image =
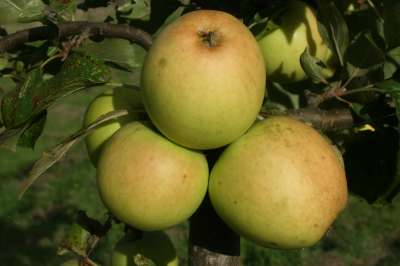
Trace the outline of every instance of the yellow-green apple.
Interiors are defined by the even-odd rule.
[[[244,133],[254,122],[264,100],[266,75],[262,54],[256,40],[248,29],[239,20],[227,13],[209,10],[202,10],[188,13],[168,25],[156,38],[146,57],[142,73],[143,100],[150,118],[157,128],[166,136],[173,141],[183,146],[195,149],[212,149],[228,144]]]
[[[167,234],[161,231],[154,232],[144,232],[142,237],[136,240],[132,240],[127,237],[122,238],[115,246],[113,252],[111,266],[127,266],[148,265],[141,263],[149,261],[154,265],[161,266],[178,266],[178,258],[173,244]]]
[[[184,148],[170,141],[146,125],[139,122],[133,122],[125,125],[120,129],[108,140],[101,153],[97,169],[97,182],[100,195],[105,205],[116,218],[133,227],[145,231],[162,230],[182,222],[191,216],[201,203],[207,191],[208,179],[208,165],[205,157],[202,153]]]
[[[278,116],[269,118],[257,123],[243,136],[228,146],[216,163],[211,172],[209,188],[210,199],[218,215],[235,231],[244,237],[262,246],[287,249],[307,247],[312,245],[322,238],[347,202],[347,186],[344,168],[331,144],[314,129],[307,125],[291,118]]]
[[[95,166],[98,160],[102,145],[123,125],[129,122],[139,118],[138,112],[137,111],[144,108],[141,102],[141,96],[139,90],[125,87],[119,87],[117,88],[109,89],[95,98],[89,105],[84,117],[84,126],[87,126],[101,116],[106,114],[112,111],[125,109],[129,111],[129,115],[113,120],[98,128],[87,136],[85,140],[90,159]]]
[[[268,33],[263,33],[258,39],[259,44],[263,53],[269,80],[284,83],[288,83],[303,80],[307,77],[300,64],[300,57],[307,47],[311,55],[319,59],[329,67],[323,70],[322,74],[327,78],[333,75],[334,70],[333,65],[333,54],[323,40],[319,32],[315,10],[302,1],[296,0],[289,0],[286,9],[275,19],[267,23],[266,27],[271,29]]]

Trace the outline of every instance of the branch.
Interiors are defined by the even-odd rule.
[[[350,109],[342,109],[324,110],[317,108],[304,108],[302,109],[291,109],[286,111],[285,114],[289,116],[304,122],[309,123],[314,127],[323,131],[334,131],[346,129],[350,128],[354,125],[354,121]],[[271,115],[272,113],[264,112],[260,114],[265,117]]]
[[[53,37],[62,38],[82,33],[82,32],[87,31],[92,36],[99,36],[125,39],[140,45],[148,50],[152,43],[152,39],[150,34],[144,31],[128,25],[126,24],[120,24],[98,23],[80,21],[82,22],[64,22],[57,25],[57,27],[46,25],[20,31],[17,32],[0,39],[0,54],[18,48],[25,43],[40,40],[45,40]]]

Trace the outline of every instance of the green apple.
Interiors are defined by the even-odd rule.
[[[262,246],[287,249],[308,247],[314,244],[323,237],[341,210],[345,207],[347,200],[347,186],[344,168],[331,144],[315,130],[309,126],[291,118],[278,116],[269,118],[257,123],[244,135],[229,146],[220,157],[211,171],[209,189],[210,200],[217,213],[231,228],[242,236]]]
[[[141,102],[141,96],[139,91],[132,88],[122,87],[109,89],[94,99],[89,105],[85,115],[83,124],[86,126],[98,119],[100,116],[112,111],[125,109],[129,111],[128,115],[115,120],[113,120],[98,128],[87,136],[85,140],[90,159],[95,166],[98,160],[102,145],[123,125],[129,122],[139,118],[137,110],[144,109],[144,108]]]
[[[207,161],[202,153],[184,148],[173,143],[147,126],[139,122],[132,122],[119,129],[107,142],[100,156],[97,169],[97,180],[100,195],[105,205],[117,219],[133,227],[145,231],[162,230],[182,222],[191,216],[199,206],[206,194],[209,174]]]
[[[316,15],[315,11],[304,2],[296,0],[290,0],[285,10],[275,19],[266,24],[266,28],[272,28],[267,34],[259,38],[259,44],[262,50],[269,80],[282,83],[288,83],[306,79],[307,77],[300,64],[300,57],[307,47],[311,54],[316,57],[330,67],[325,69],[322,74],[327,78],[333,75],[334,71],[333,66],[333,55],[331,51],[324,42],[319,32]]]
[[[122,238],[116,245],[113,251],[111,266],[129,266],[144,265],[140,262],[149,261],[153,264],[150,265],[165,266],[178,266],[178,258],[173,244],[167,234],[161,231],[154,232],[144,232],[142,238],[133,241],[126,237]]]
[[[230,143],[244,133],[254,122],[263,102],[265,91],[266,73],[262,55],[256,40],[248,29],[237,19],[229,14],[220,11],[203,10],[190,12],[179,18],[165,28],[156,38],[146,57],[142,73],[143,100],[147,111],[153,123],[166,137],[183,146],[195,149],[210,149],[219,147]]]

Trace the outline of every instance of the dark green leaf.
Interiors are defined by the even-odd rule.
[[[400,25],[400,1],[396,0],[385,0],[383,1],[384,5],[383,6],[384,30],[386,42],[389,48],[400,46],[400,37],[399,33]]]
[[[349,31],[346,23],[340,12],[332,1],[318,0],[319,8],[319,17],[322,23],[325,27],[325,31],[328,33],[330,41],[326,42],[331,45],[338,58],[341,65],[343,66],[343,58],[349,43]]]
[[[128,114],[128,111],[124,110],[117,111],[113,111],[101,116],[94,122],[85,128],[83,128],[67,138],[62,142],[54,147],[48,152],[43,153],[42,157],[34,164],[26,180],[23,182],[21,190],[19,196],[20,199],[27,190],[40,176],[57,162],[62,159],[72,146],[81,140],[85,137],[95,129],[101,126],[108,121]]]
[[[353,78],[367,75],[368,73],[378,69],[382,67],[385,61],[385,56],[383,52],[378,48],[371,37],[367,34],[359,34],[349,46],[346,52],[346,65],[348,76]]]
[[[392,80],[387,80],[377,84],[377,87],[381,89],[385,92],[389,94],[390,94],[394,101],[396,108],[396,114],[399,121],[400,121],[400,83],[396,81]]]
[[[42,112],[44,113],[39,114],[31,124],[28,128],[25,129],[22,134],[19,138],[17,145],[23,147],[27,147],[33,149],[37,140],[41,135],[43,131],[45,125],[47,114],[46,110]]]
[[[324,77],[323,78],[322,72],[325,68],[324,66],[323,68],[323,63],[317,58],[311,55],[308,48],[306,48],[304,52],[302,54],[300,58],[300,62],[303,69],[307,75],[315,83],[322,83],[326,84],[328,83]]]
[[[156,35],[155,36],[159,34],[167,25],[171,23],[182,15],[185,9],[185,7],[184,6],[180,6],[167,17],[163,24],[163,26],[162,24],[154,35]]]
[[[392,78],[394,74],[399,69],[400,65],[400,47],[396,47],[388,52],[386,56],[386,60],[384,66],[384,80]]]
[[[10,128],[21,125],[23,123],[28,121],[32,117],[35,104],[36,100],[34,93],[35,86],[41,87],[39,85],[42,81],[42,77],[41,73],[39,69],[36,69],[29,73],[29,74],[19,89],[11,91],[3,97],[1,107],[1,112],[3,121],[6,128]]]
[[[33,70],[19,89],[12,91],[5,96],[2,101],[2,116],[5,126],[9,128],[21,125],[37,115],[47,108],[56,100],[60,98],[71,94],[79,90],[95,85],[107,82],[110,78],[110,74],[107,67],[100,61],[87,56],[75,54],[68,58],[61,68],[60,72],[53,77],[47,80],[42,80],[42,74],[39,69]]]

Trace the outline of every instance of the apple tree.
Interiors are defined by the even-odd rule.
[[[309,247],[321,239],[345,205],[348,191],[370,203],[390,204],[400,191],[399,161],[400,75],[400,38],[398,33],[400,4],[397,0],[270,0],[266,1],[250,0],[235,1],[221,0],[7,0],[0,3],[0,95],[1,99],[0,146],[18,152],[20,147],[34,148],[44,130],[47,117],[53,107],[69,95],[100,86],[107,88],[87,107],[82,128],[44,153],[31,168],[21,188],[20,199],[42,174],[62,160],[77,142],[85,141],[91,161],[96,168],[99,193],[109,212],[109,218],[101,223],[79,210],[76,222],[60,245],[61,250],[76,254],[77,258],[71,265],[98,265],[90,258],[98,243],[115,223],[126,223],[126,236],[118,242],[112,260],[113,265],[177,265],[176,253],[168,237],[160,231],[189,219],[189,265],[240,265],[240,236],[265,247],[285,249]]]

